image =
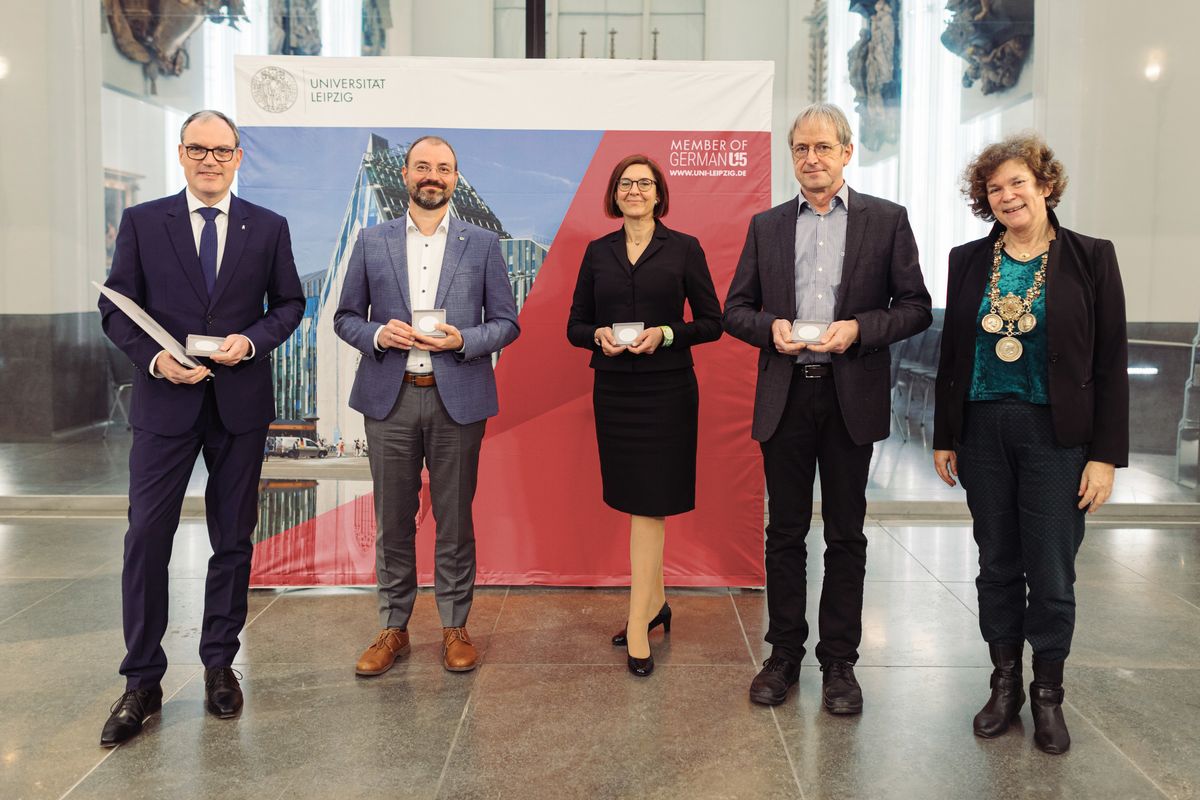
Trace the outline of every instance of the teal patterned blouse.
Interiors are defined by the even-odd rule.
[[[1034,404],[1049,405],[1047,357],[1046,310],[1046,285],[1043,283],[1042,291],[1032,305],[1032,311],[1038,322],[1032,331],[1017,337],[1024,348],[1022,356],[1014,362],[1006,363],[996,355],[995,346],[1002,336],[985,332],[981,326],[983,317],[991,311],[991,303],[986,288],[976,321],[975,357],[971,384],[967,400],[976,401],[1015,398]],[[1027,262],[1016,261],[1002,250],[1001,273],[999,288],[1001,297],[1011,292],[1022,298],[1033,283],[1033,278],[1041,263],[1041,255]]]

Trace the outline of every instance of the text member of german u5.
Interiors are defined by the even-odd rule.
[[[187,183],[183,192],[126,209],[121,222],[107,286],[131,298],[180,342],[190,333],[225,337],[219,350],[192,369],[182,365],[104,296],[99,303],[104,332],[135,366],[132,394],[129,507],[122,576],[123,627],[127,652],[120,669],[128,689],[115,704],[101,734],[101,745],[114,746],[140,733],[146,717],[160,710],[167,659],[161,643],[168,621],[168,564],[188,482],[198,454],[203,454],[208,476],[204,502],[213,556],[209,558],[200,641],[207,711],[223,719],[237,715],[244,699],[232,665],[246,618],[253,532],[258,520],[258,487],[267,428],[276,416],[270,353],[290,336],[301,320],[305,301],[293,257],[287,222],[282,216],[232,195],[229,190],[244,155],[235,123],[222,113],[210,110],[194,113],[182,125],[178,156]]]
[[[806,619],[806,536],[811,525],[813,476],[820,470],[825,566],[818,619],[816,655],[822,670],[822,703],[835,714],[859,714],[864,700],[852,668],[859,656],[867,540],[864,534],[865,491],[874,442],[888,437],[890,426],[890,345],[926,329],[931,323],[931,308],[906,210],[893,202],[853,191],[842,176],[853,152],[849,123],[838,106],[817,103],[802,110],[791,127],[788,142],[801,191],[798,197],[754,217],[725,303],[725,330],[760,349],[752,437],[760,443],[769,498],[765,556],[771,654],[750,685],[750,700],[771,705],[782,703],[797,680],[809,628]],[[793,320],[830,323],[817,343],[792,342]]]
[[[451,216],[449,204],[458,180],[456,153],[448,142],[434,135],[417,138],[408,149],[402,175],[409,199],[406,215],[362,230],[353,248],[334,320],[335,333],[362,353],[351,393],[350,406],[364,415],[377,523],[376,560],[381,630],[355,663],[357,675],[384,674],[409,647],[408,625],[417,592],[415,533],[423,464],[428,470],[436,530],[434,590],[443,633],[442,662],[447,671],[474,670],[479,657],[466,629],[477,568],[472,508],[486,420],[499,411],[492,356],[519,336],[516,306],[497,234]],[[414,311],[444,310],[446,321],[425,332],[413,318]]]
[[[702,247],[695,237],[668,228],[660,221],[669,211],[669,191],[662,169],[646,155],[631,155],[621,160],[612,171],[603,198],[605,215],[623,220],[619,229],[589,243],[582,260],[567,324],[567,338],[575,346],[590,350],[594,379],[593,403],[604,499],[609,506],[630,515],[631,590],[626,628],[611,638],[614,645],[626,645],[628,670],[639,676],[649,675],[654,667],[647,632],[660,624],[669,632],[672,612],[665,598],[663,567],[665,517],[694,510],[699,396],[690,348],[721,337],[721,311]],[[628,342],[614,334],[613,323],[642,323],[645,328]],[[685,301],[691,312],[691,321],[685,320]]]
[[[1111,494],[1116,467],[1128,464],[1129,402],[1125,300],[1113,243],[1062,228],[1054,212],[1068,182],[1064,166],[1037,134],[1019,134],[985,148],[964,170],[963,191],[975,216],[996,223],[987,237],[954,248],[950,253],[945,323],[936,386],[934,465],[940,477],[952,487],[958,475],[965,489],[979,551],[978,602],[980,628],[994,666],[989,700],[973,720],[974,734],[989,739],[1006,731],[1023,704],[1022,649],[1027,639],[1033,653],[1030,694],[1035,746],[1050,754],[1066,753],[1071,741],[1061,710],[1063,667],[1071,646],[1075,622],[1074,559],[1084,537],[1084,514],[1099,509]]]

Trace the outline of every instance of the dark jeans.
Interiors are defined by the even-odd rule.
[[[803,658],[809,629],[806,617],[806,536],[811,525],[813,484],[816,472],[820,471],[825,544],[825,571],[818,618],[820,640],[815,653],[822,665],[832,660],[857,661],[862,632],[862,610],[867,541],[863,531],[866,504],[865,491],[873,445],[856,445],[845,428],[833,378],[806,379],[798,367],[793,375],[784,414],[774,435],[761,445],[769,500],[766,533],[766,564],[769,623],[766,641],[772,644],[774,653],[798,661]]]
[[[1028,640],[1035,656],[1047,661],[1063,661],[1069,653],[1075,622],[1074,559],[1084,537],[1084,512],[1077,508],[1079,484],[1086,456],[1083,446],[1061,447],[1055,441],[1050,408],[1014,400],[967,402],[962,441],[957,444],[958,469],[974,522],[974,536],[979,548],[980,571],[977,581],[980,628],[985,641],[995,644],[1014,644]]]

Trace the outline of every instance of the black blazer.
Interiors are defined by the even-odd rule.
[[[567,337],[571,344],[592,351],[591,368],[610,371],[662,371],[692,367],[691,346],[718,339],[721,334],[721,311],[703,251],[696,238],[670,229],[657,221],[653,237],[636,264],[632,266],[628,259],[623,228],[589,243],[582,260],[567,325]],[[666,325],[672,328],[674,339],[670,347],[660,347],[652,354],[635,355],[627,352],[611,357],[605,356],[593,338],[596,329],[618,322],[643,322],[647,328]],[[683,312],[685,298],[691,309],[693,322],[685,322]]]
[[[903,206],[849,189],[846,247],[834,320],[858,320],[861,340],[842,354],[832,355],[833,376],[844,423],[854,443],[862,445],[887,438],[890,428],[890,344],[918,333],[931,325],[931,301],[921,273],[916,243]],[[725,304],[724,325],[729,334],[760,348],[752,437],[761,442],[771,439],[783,414],[793,374],[794,358],[774,349],[771,327],[776,319],[794,320],[797,306],[795,287],[795,229],[800,199],[794,199],[754,216]]]
[[[1048,387],[1055,437],[1061,446],[1088,445],[1088,459],[1123,466],[1128,464],[1129,395],[1125,299],[1113,243],[1061,228],[1052,210],[1049,218],[1058,235],[1050,246],[1046,283],[1046,306]],[[992,268],[994,242],[1005,230],[998,222],[987,237],[954,248],[950,253],[946,311],[936,389],[934,449],[952,450],[961,436],[964,405],[973,374],[978,312]]]

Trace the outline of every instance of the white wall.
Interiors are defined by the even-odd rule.
[[[84,311],[95,307],[95,293],[86,280],[104,275],[103,176],[100,161],[100,110],[99,106],[100,40],[97,5],[89,0],[22,5],[19,24],[0,25],[0,56],[6,60],[9,74],[0,80],[0,223],[0,314],[39,314]]]
[[[1114,240],[1121,265],[1131,321],[1196,321],[1200,315],[1200,235],[1195,212],[1200,173],[1195,144],[1200,126],[1200,61],[1194,37],[1200,28],[1200,4],[1187,0],[1142,0],[1134,13],[1115,13],[1111,3],[1088,0],[1040,0],[1037,7],[1039,53],[1044,54],[1035,85],[1035,121],[1068,169],[1070,183],[1059,210],[1060,221],[1077,231]],[[1162,77],[1151,83],[1144,74],[1155,50],[1162,61]]]

